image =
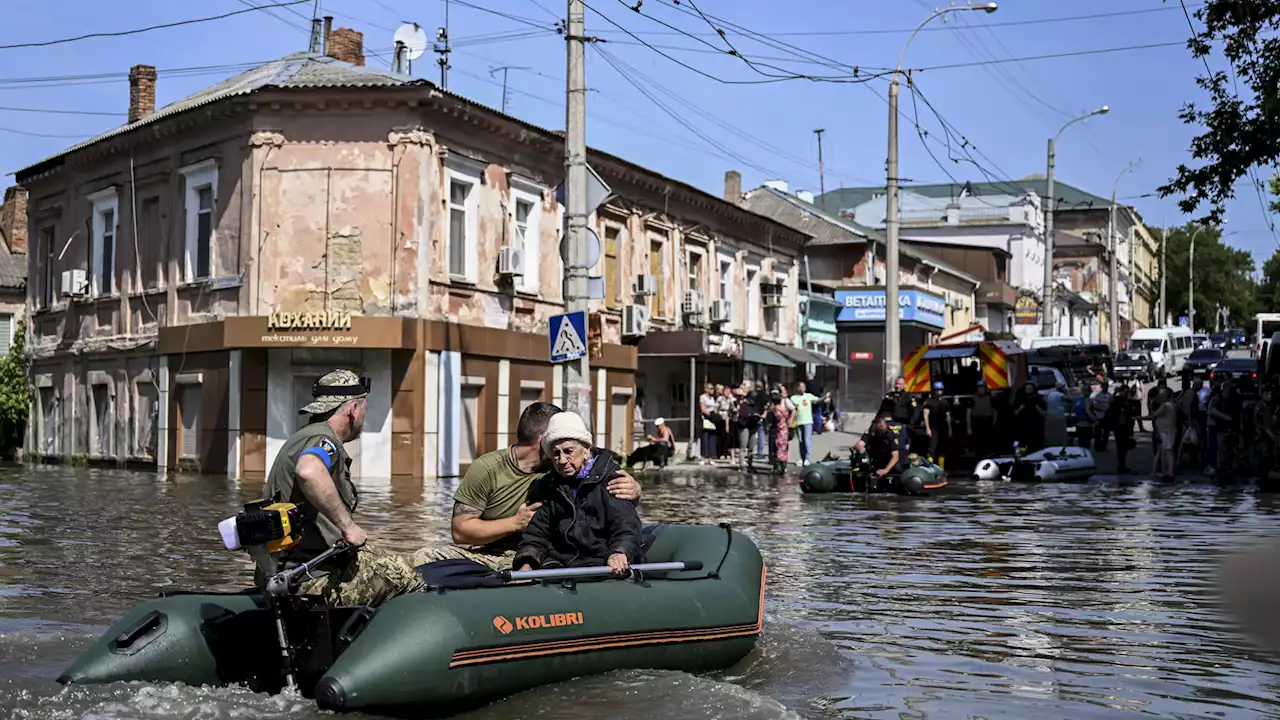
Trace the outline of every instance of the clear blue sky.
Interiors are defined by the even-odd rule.
[[[814,128],[825,128],[826,186],[883,184],[887,113],[884,79],[863,85],[795,80],[773,84],[725,85],[676,64],[617,30],[603,15],[698,70],[724,79],[763,79],[743,62],[628,9],[635,0],[588,0],[588,33],[608,41],[595,45],[643,75],[640,84],[706,137],[700,137],[673,120],[626,80],[594,49],[588,51],[588,143],[719,195],[725,169],[739,169],[747,189],[773,177],[787,180],[794,189],[818,190]],[[1066,130],[1059,145],[1057,178],[1106,198],[1125,164],[1141,159],[1142,166],[1121,179],[1118,195],[1136,206],[1150,225],[1183,222],[1172,200],[1133,197],[1155,191],[1188,156],[1187,145],[1195,130],[1177,120],[1182,103],[1204,97],[1193,81],[1199,65],[1182,46],[935,70],[915,74],[917,84],[939,113],[983,153],[986,172],[1012,178],[1045,171],[1045,141],[1071,116],[1108,104],[1112,112]],[[237,72],[227,68],[166,75],[165,70],[266,61],[306,47],[310,2],[294,6],[193,25],[47,47],[0,50],[0,107],[109,113],[113,116],[0,111],[0,167],[5,173],[122,122],[128,102],[127,69],[138,62],[159,67],[158,104],[163,105]],[[1075,0],[1005,0],[996,14],[956,13],[915,38],[904,65],[917,68],[1186,40],[1189,30],[1176,0]],[[548,128],[564,127],[563,38],[530,25],[552,26],[565,13],[565,0],[466,0],[515,19],[451,2],[449,24],[454,46],[448,89],[497,108],[502,101],[500,65],[517,66],[509,72],[508,112]],[[894,66],[909,29],[925,18],[935,5],[923,0],[701,0],[702,11],[840,63],[867,68]],[[245,9],[248,0],[89,2],[85,0],[7,0],[0,45],[128,29]],[[321,14],[335,15],[335,24],[361,30],[371,66],[388,67],[393,32],[402,20],[420,23],[431,39],[444,20],[445,0],[320,0]],[[1243,181],[1227,213],[1228,241],[1265,261],[1278,247],[1254,191]],[[901,122],[901,175],[916,181],[948,181],[907,121]],[[768,47],[726,28],[734,48],[797,73],[837,75],[831,67],[797,61],[791,48]],[[643,0],[642,11],[723,49],[705,21],[682,12],[667,0]],[[937,144],[934,150],[945,167],[960,181],[986,179],[973,165],[951,163]],[[439,82],[435,56],[429,52],[414,64],[414,74]],[[944,139],[938,121],[921,106],[921,123],[935,139]],[[1112,13],[1129,15],[1049,22],[1029,21]],[[911,94],[903,92],[903,109],[911,115]],[[114,77],[65,79],[102,73]]]

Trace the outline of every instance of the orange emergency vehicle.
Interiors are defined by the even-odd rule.
[[[1012,341],[996,340],[967,343],[923,345],[914,348],[907,354],[904,364],[905,391],[912,393],[929,393],[935,381],[942,381],[945,396],[973,395],[979,380],[985,381],[989,390],[994,391],[1018,387],[1028,379],[1025,351]]]

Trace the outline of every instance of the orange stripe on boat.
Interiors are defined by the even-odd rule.
[[[713,640],[757,635],[762,632],[764,617],[764,604],[767,568],[762,562],[758,617],[754,624],[714,627],[626,633],[571,639],[541,641],[517,645],[456,651],[451,659],[450,668],[472,665],[553,655],[627,647]]]

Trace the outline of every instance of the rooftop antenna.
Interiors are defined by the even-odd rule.
[[[427,44],[427,38],[424,31],[417,23],[406,21],[396,31],[394,35],[395,52],[393,56],[392,69],[393,73],[412,75],[412,61],[420,57],[424,54]]]
[[[440,56],[438,61],[441,71],[441,88],[447,90],[447,72],[450,67],[449,62],[449,54],[451,50],[448,39],[449,11],[449,0],[445,0],[445,21],[444,26],[438,29],[434,47],[434,51]]]
[[[508,73],[509,70],[527,70],[531,68],[524,66],[501,66],[490,69],[491,78],[497,71],[501,70],[503,75],[502,88],[502,97],[501,112],[506,113],[508,98],[509,93],[507,89]]]

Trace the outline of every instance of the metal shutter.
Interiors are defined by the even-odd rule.
[[[9,314],[0,314],[0,354],[6,354],[9,350],[12,344],[13,324],[13,315]]]
[[[183,384],[182,388],[180,405],[182,437],[181,446],[181,458],[199,459],[199,426],[198,419],[200,411],[201,395],[201,386],[197,384]]]

